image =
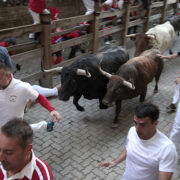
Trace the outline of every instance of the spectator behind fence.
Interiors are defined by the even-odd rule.
[[[24,111],[26,104],[29,100],[36,101],[49,111],[52,118],[52,121],[49,123],[45,121],[42,121],[38,123],[30,125],[33,129],[34,130],[38,130],[42,128],[49,128],[48,125],[51,127],[55,118],[56,118],[58,122],[60,120],[60,116],[58,112],[51,105],[47,99],[32,88],[32,86],[28,83],[26,83],[14,78],[9,67],[4,63],[0,63],[0,115],[0,126],[1,126],[9,120],[15,117],[19,118],[23,118],[24,114]],[[8,53],[5,53],[5,56],[0,56],[1,57],[0,62],[3,62],[5,58],[9,57]]]
[[[177,149],[180,142],[180,100],[179,102],[180,94],[180,77],[179,75],[175,81],[176,86],[175,88],[175,92],[174,94],[172,103],[167,107],[167,112],[170,113],[175,112],[176,110],[176,105],[178,101],[178,105],[176,115],[174,121],[173,127],[171,132],[170,134],[170,138],[174,143],[176,146]],[[177,53],[170,55],[166,56],[160,55],[158,56],[161,57],[163,59],[169,59],[167,60],[176,59],[174,58],[180,57],[180,52],[177,52]]]
[[[83,3],[86,9],[85,15],[89,15],[93,13],[94,13],[94,3],[95,5],[94,0],[83,0]]]
[[[141,0],[143,5],[143,9],[144,8],[141,16],[142,18],[146,18],[147,16],[147,12],[149,8],[151,1],[152,0]]]
[[[177,154],[176,149],[172,141],[157,129],[156,128],[158,121],[159,115],[159,111],[158,107],[150,103],[146,103],[139,105],[136,109],[134,117],[134,122],[135,126],[130,128],[129,132],[127,137],[126,146],[122,152],[118,157],[118,158],[113,161],[107,162],[103,162],[99,164],[99,167],[106,167],[111,168],[115,166],[122,161],[126,160],[126,166],[125,171],[123,175],[122,180],[158,180],[156,179],[163,180],[170,180],[174,171],[175,171],[177,162]]]
[[[61,63],[63,59],[62,56],[62,51],[56,51],[58,52],[54,52],[52,55],[52,65]],[[49,10],[51,14],[51,19],[52,21],[57,20],[60,18],[60,10],[55,7],[50,7]],[[57,35],[59,36],[55,36],[51,38],[51,43],[54,44],[55,44],[63,40],[64,39],[60,36],[62,35]],[[52,30],[52,32],[59,32],[63,31],[59,28],[55,28],[57,29]],[[56,59],[53,57],[56,56]]]
[[[46,8],[46,0],[29,0],[28,5],[29,11],[33,19],[33,23],[36,24],[40,23],[40,14],[48,12],[48,10]],[[39,33],[30,33],[29,35],[29,39],[36,40],[37,40],[37,39],[39,35]]]
[[[105,11],[110,10],[112,12],[116,10],[114,9],[117,9],[122,10],[124,2],[123,0],[107,0],[103,3],[102,7],[102,11]],[[105,35],[104,38],[104,43],[108,45],[112,43],[113,39],[112,34],[107,34],[109,35]],[[102,29],[104,30],[112,27],[112,22],[110,26],[108,23],[108,25],[106,24]],[[112,16],[114,17],[109,17],[105,19],[110,20],[111,20],[115,18],[117,16]]]
[[[5,180],[9,179],[14,180],[53,180],[53,176],[49,166],[48,164],[39,158],[36,157],[33,151],[32,145],[33,141],[33,132],[31,128],[26,121],[22,121],[21,119],[17,119],[15,118],[9,121],[1,127],[0,136],[0,163],[1,161],[0,168],[0,180]]]
[[[12,37],[10,39],[9,37],[6,41],[0,42],[0,47],[6,47],[14,45],[16,45],[16,39]],[[19,70],[21,69],[21,66],[18,64],[16,64],[16,69]],[[13,55],[13,51],[8,51],[9,55],[12,56]],[[4,48],[0,49],[1,52],[0,53],[2,56],[2,50]],[[5,50],[3,50],[3,51],[7,51]]]
[[[8,53],[7,49],[4,47],[0,46],[0,63],[5,63],[8,67],[12,69],[14,67],[14,63]]]

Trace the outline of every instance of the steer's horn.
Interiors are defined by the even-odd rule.
[[[82,69],[77,69],[76,74],[79,75],[85,76],[89,78],[91,77],[91,74],[87,71],[86,73],[86,70]]]
[[[125,81],[124,79],[123,84],[127,87],[134,90],[135,88],[135,86],[131,83],[127,81]]]
[[[147,34],[148,37],[154,39],[156,38],[155,34]]]
[[[126,35],[126,39],[127,38],[135,37],[137,35],[135,34],[129,34],[131,35]]]
[[[63,68],[64,67],[55,67],[57,68],[53,68],[48,70],[43,69],[43,72],[48,73],[57,72],[61,72]]]
[[[104,71],[103,71],[99,63],[98,68],[101,74],[105,76],[109,79],[113,76],[109,73]]]

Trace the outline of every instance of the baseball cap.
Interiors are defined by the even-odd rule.
[[[7,41],[9,44],[16,45],[16,39],[12,37],[11,37],[7,39]]]
[[[9,55],[9,54],[6,48],[4,47],[0,47],[0,61],[1,63],[5,63],[8,67],[12,69],[14,67],[14,63],[10,56]]]

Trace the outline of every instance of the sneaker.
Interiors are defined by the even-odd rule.
[[[47,124],[47,130],[48,132],[53,131],[54,122],[50,121],[48,121]]]
[[[175,104],[171,104],[165,109],[167,109],[167,113],[172,113],[176,111],[176,107]]]
[[[106,45],[110,45],[111,44],[110,41],[106,41],[105,43]]]

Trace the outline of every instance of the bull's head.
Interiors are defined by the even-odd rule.
[[[82,76],[90,79],[91,75],[86,68],[86,70],[77,68],[71,68],[71,66],[69,67],[58,67],[48,70],[42,70],[46,73],[61,73],[61,91],[59,93],[59,99],[62,100],[66,101],[69,100],[70,97],[74,95],[79,85],[77,81],[78,81],[78,77]]]
[[[120,98],[127,98],[125,97],[126,95],[127,89],[134,90],[135,88],[134,84],[133,83],[126,80],[120,76],[116,75],[113,75],[107,72],[103,71],[100,65],[98,67],[101,74],[105,76],[109,79],[109,81],[107,85],[107,91],[103,99],[103,104],[109,106],[111,105],[113,101],[115,101]]]
[[[154,35],[147,34],[141,33],[139,34],[134,34],[126,35],[126,37],[131,39],[131,40],[135,42],[136,47],[135,51],[134,56],[135,57],[139,56],[143,51],[153,48],[153,46],[152,42],[155,37]]]

